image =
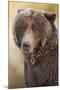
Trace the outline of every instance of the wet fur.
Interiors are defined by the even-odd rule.
[[[52,13],[46,12],[42,12],[38,10],[32,10],[34,9],[29,10],[28,8],[27,13],[25,9],[21,9],[23,10],[18,10],[13,26],[13,31],[14,39],[18,47],[21,48],[22,37],[23,39],[24,35],[25,31],[26,33],[26,29],[28,25],[26,21],[26,20],[25,16],[29,18],[30,17],[32,17],[32,20],[33,18],[35,23],[32,25],[32,29],[34,30],[38,29],[37,30],[37,31],[38,32],[34,31],[33,35],[34,33],[34,39],[35,39],[37,43],[36,47],[34,47],[34,52],[33,50],[32,54],[27,54],[24,59],[24,67],[25,79],[25,83],[27,87],[31,87],[42,86],[58,85],[58,50],[57,35],[57,31],[55,26],[54,23],[56,15]],[[38,43],[37,40],[39,39],[40,39]]]

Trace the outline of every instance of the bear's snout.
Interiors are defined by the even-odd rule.
[[[30,20],[30,23],[28,23],[28,26],[25,33],[24,33],[21,44],[21,48],[24,53],[32,53],[34,48],[36,44],[36,42],[33,31],[31,27],[32,24]]]
[[[34,45],[34,40],[32,34],[32,32],[26,32],[23,37],[21,44],[21,48],[23,53],[31,53],[33,51]]]
[[[22,47],[24,52],[29,52],[31,47],[29,42],[23,42]]]

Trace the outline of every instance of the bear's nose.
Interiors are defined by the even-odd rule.
[[[30,51],[30,44],[28,42],[24,42],[23,45],[23,51]]]

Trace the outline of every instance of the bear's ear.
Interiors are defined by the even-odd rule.
[[[25,9],[18,9],[17,12],[18,13],[23,10]]]
[[[56,14],[54,13],[48,12],[44,12],[44,16],[51,22],[54,22],[56,18]]]

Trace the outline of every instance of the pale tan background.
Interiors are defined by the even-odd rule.
[[[23,66],[24,61],[23,60],[23,56],[20,50],[19,51],[19,47],[18,49],[17,46],[15,44],[13,37],[12,30],[12,26],[14,19],[15,16],[18,9],[23,8],[31,8],[43,10],[50,11],[56,13],[57,16],[58,11],[57,13],[58,5],[52,4],[44,4],[32,3],[28,3],[20,2],[10,1],[8,5],[10,6],[8,6],[9,8],[9,18],[8,16],[9,20],[9,69],[8,74],[9,72],[9,79],[8,77],[9,81],[9,88],[21,87],[25,87],[24,82],[24,64]]]

